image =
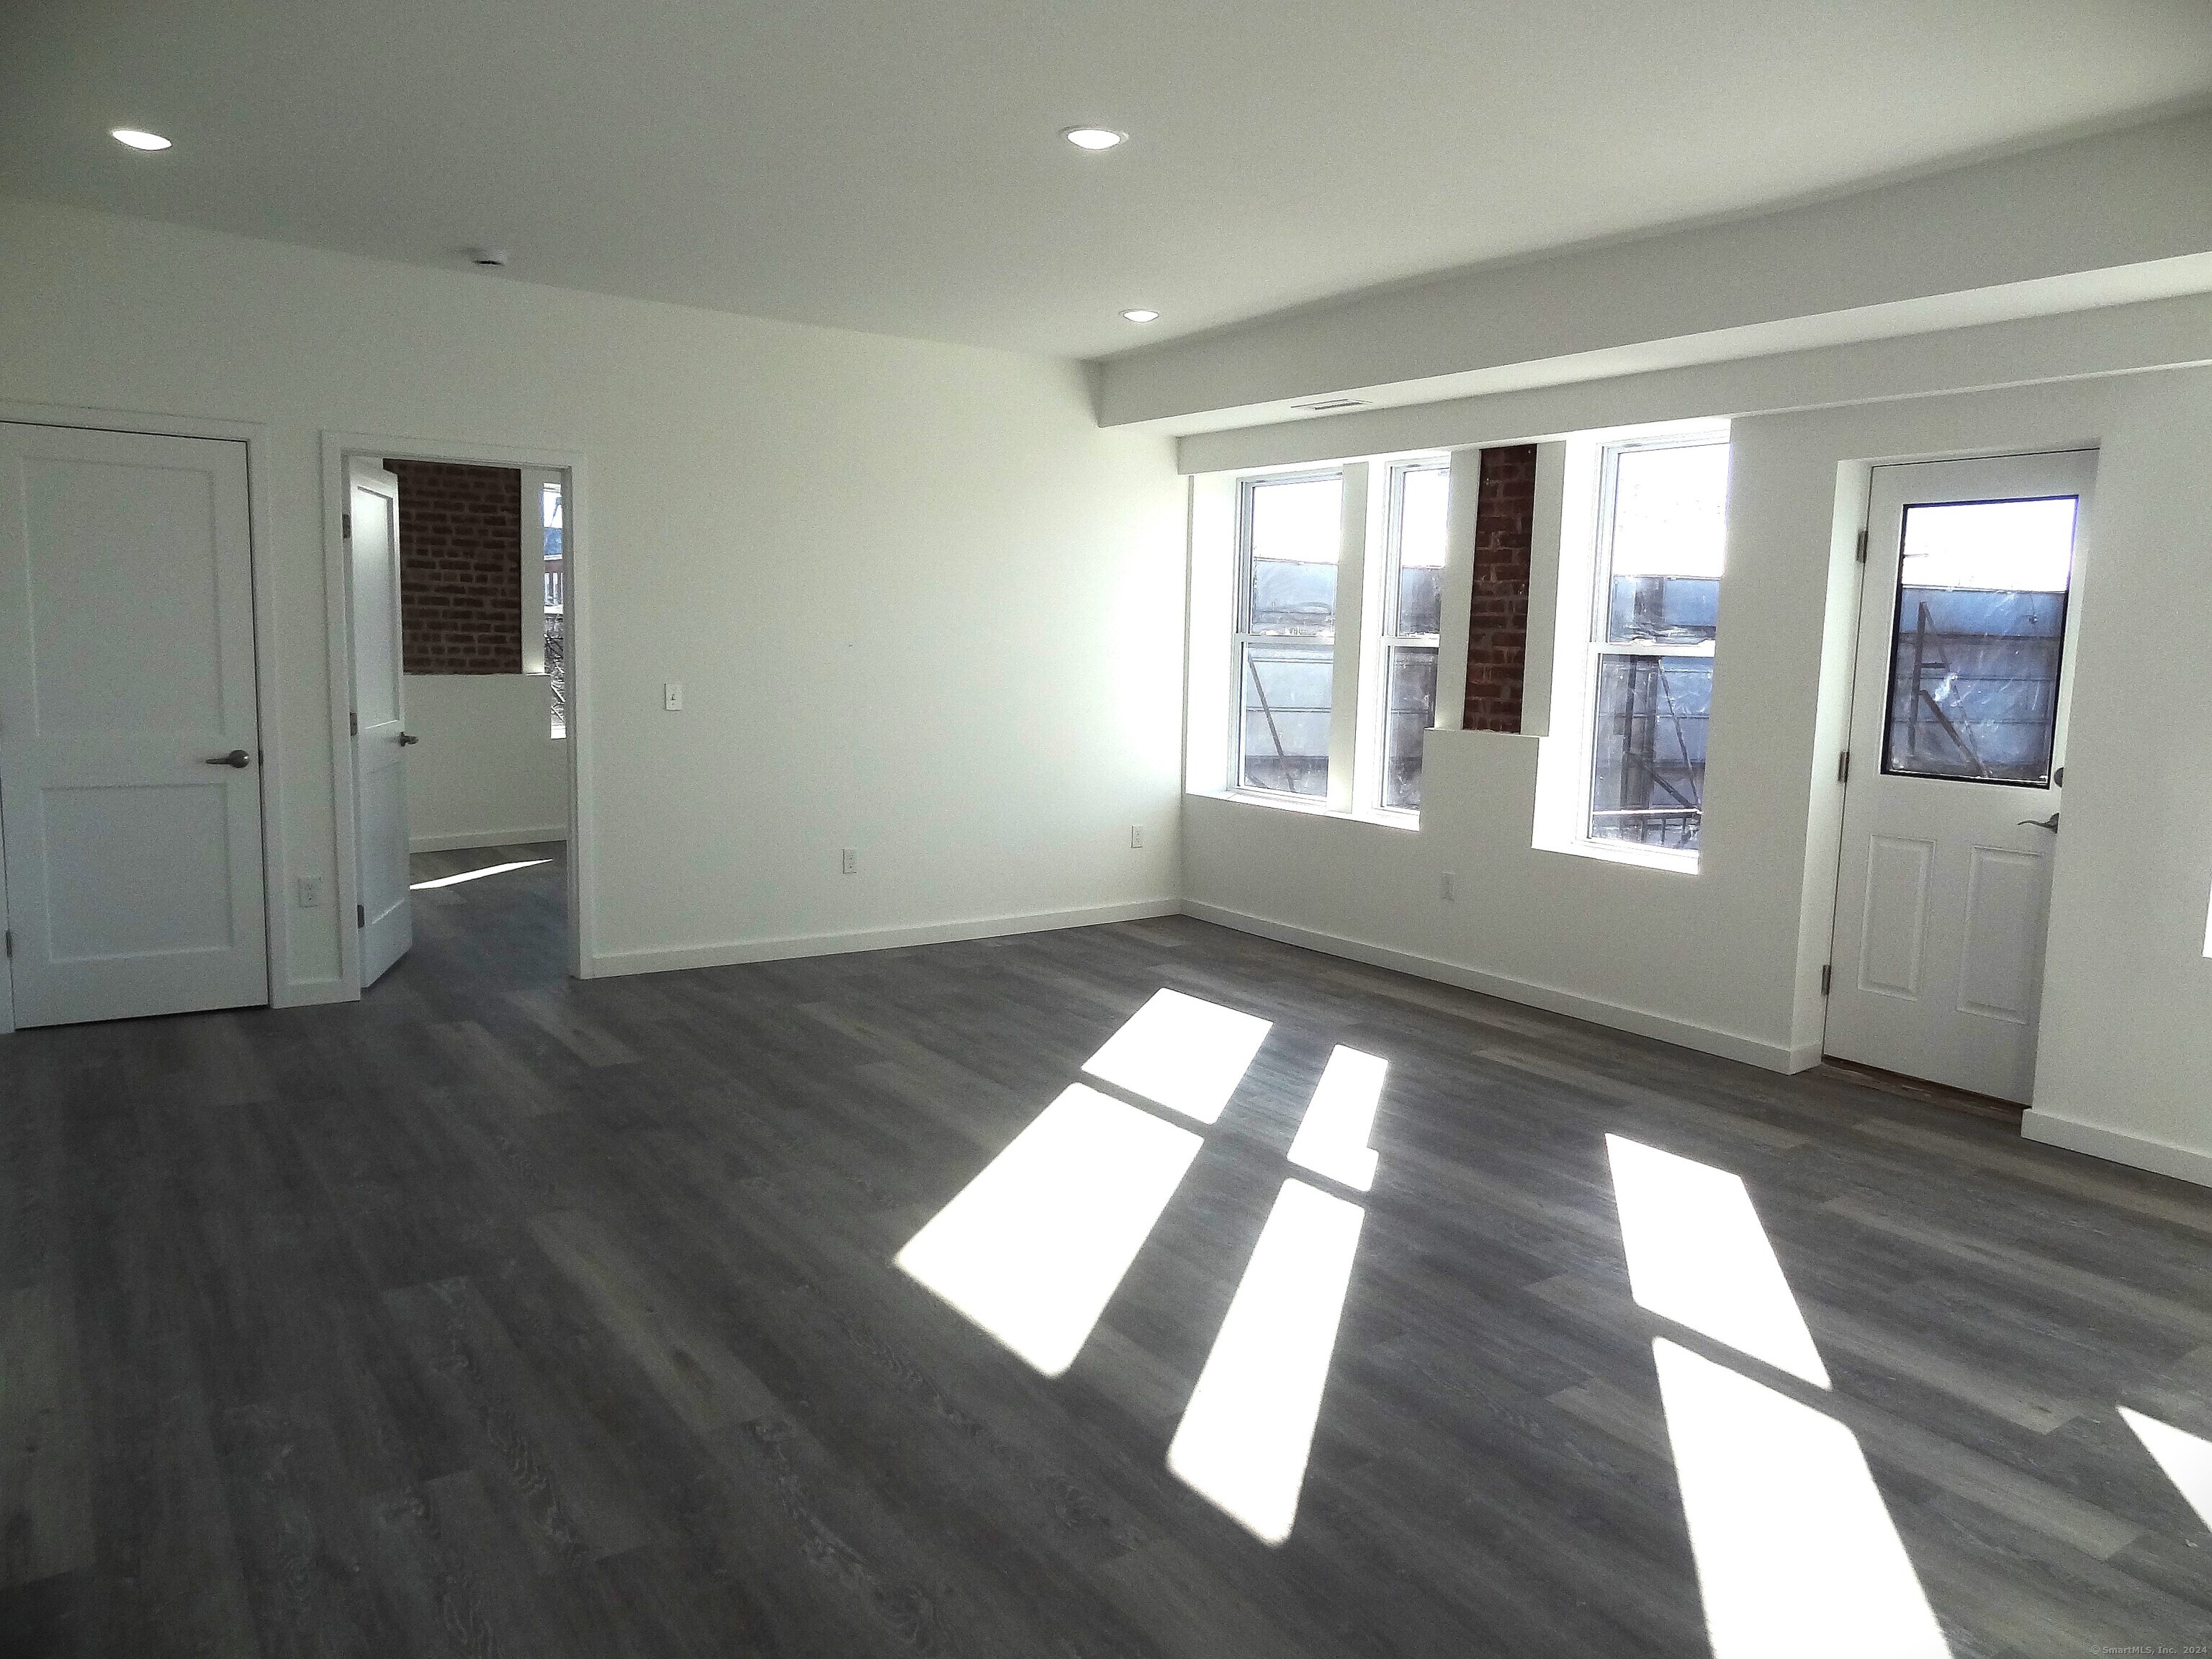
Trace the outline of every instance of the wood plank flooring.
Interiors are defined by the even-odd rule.
[[[2117,1413],[2122,1404],[2212,1439],[2212,1194],[2019,1141],[2004,1124],[1941,1112],[1828,1071],[1787,1079],[1179,919],[904,951],[574,984],[561,977],[560,848],[426,856],[417,878],[529,856],[546,864],[417,895],[416,949],[361,1005],[33,1031],[0,1040],[0,1655],[981,1656],[1307,1659],[1387,1655],[1702,1655],[1708,1638],[1653,1362],[1655,1335],[1737,1368],[1850,1429],[1959,1659],[2197,1650],[2212,1638],[2212,1536]],[[891,1255],[1070,1082],[1107,1037],[1162,987],[1260,1015],[1274,1030],[1070,1371],[1048,1380],[890,1266]],[[1375,1181],[1293,1532],[1271,1549],[1177,1480],[1164,1454],[1264,1219],[1322,1066],[1340,1042],[1387,1058]],[[1818,1390],[1640,1310],[1631,1297],[1604,1147],[1613,1132],[1742,1176],[1832,1380]]]

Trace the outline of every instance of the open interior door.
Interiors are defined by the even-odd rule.
[[[348,572],[349,606],[352,623],[356,832],[362,983],[366,989],[412,945],[405,749],[416,740],[404,731],[398,486],[396,477],[373,461],[353,459],[349,464]]]

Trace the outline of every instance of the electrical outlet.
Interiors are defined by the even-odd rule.
[[[1455,890],[1456,878],[1454,872],[1443,872],[1441,878],[1441,896],[1443,901],[1455,901]]]
[[[843,848],[841,856],[841,872],[849,876],[856,873],[857,858],[855,848]]]
[[[1129,829],[1129,845],[1132,849],[1141,848],[1145,846],[1145,830],[1143,824],[1132,824]]]
[[[667,711],[681,711],[684,707],[684,689],[682,682],[670,681],[664,684],[664,708]]]
[[[323,878],[319,876],[301,876],[296,880],[297,902],[300,908],[319,908],[322,902]]]

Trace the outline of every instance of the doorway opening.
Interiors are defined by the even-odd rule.
[[[569,629],[573,469],[387,444],[343,453],[347,632],[359,985],[365,994],[404,958],[420,957],[445,980],[478,980],[503,993],[553,983],[576,963],[570,861],[575,839]]]
[[[1872,468],[1850,738],[1841,769],[1845,792],[1824,1053],[1830,1057],[2021,1106],[2032,1098],[2051,880],[2058,848],[2078,584],[2094,483],[2095,451],[2067,451]]]

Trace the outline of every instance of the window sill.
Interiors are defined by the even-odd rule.
[[[1419,833],[1420,827],[1419,813],[1377,809],[1343,809],[1302,799],[1255,791],[1228,790],[1186,790],[1186,793],[1194,797],[1313,817],[1360,823],[1408,833]]]
[[[1668,873],[1693,876],[1700,872],[1699,854],[1696,853],[1580,839],[1537,840],[1534,844],[1534,850],[1643,867]]]

